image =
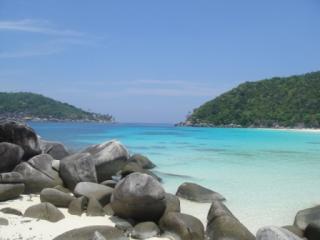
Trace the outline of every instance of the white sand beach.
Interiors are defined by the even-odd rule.
[[[58,222],[54,223],[47,221],[8,214],[4,214],[0,212],[0,217],[5,218],[9,221],[9,226],[0,226],[0,240],[51,240],[55,237],[65,232],[73,229],[87,226],[100,225],[114,226],[115,225],[110,216],[98,217],[89,217],[84,214],[81,216],[70,215],[67,209],[59,208],[65,216],[65,218]],[[181,211],[184,213],[190,214],[200,219],[205,226],[206,223],[206,216],[210,206],[210,204],[195,203],[193,202],[181,199]],[[40,203],[40,199],[39,195],[23,195],[21,198],[4,202],[0,202],[0,209],[7,207],[15,208],[23,213],[30,206]],[[159,238],[153,238],[149,240],[156,240]],[[165,237],[160,239],[166,239]]]

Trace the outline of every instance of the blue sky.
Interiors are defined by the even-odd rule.
[[[94,111],[113,114],[117,120],[125,122],[176,122],[183,119],[188,112],[194,108],[242,82],[262,79],[274,76],[283,76],[320,70],[320,0],[270,0],[266,1],[248,0],[192,0],[126,0],[120,1],[94,0],[61,1],[53,0],[0,0],[0,91],[32,91]]]

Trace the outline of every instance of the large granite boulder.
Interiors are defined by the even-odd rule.
[[[138,163],[134,162],[128,162],[128,163],[124,165],[124,166],[121,170],[121,174],[122,178],[130,174],[135,172],[147,174],[153,177],[158,181],[160,182],[163,180],[154,173],[149,170],[143,169]]]
[[[180,201],[178,197],[172,194],[168,193],[165,194],[165,198],[166,208],[164,214],[168,213],[169,212],[180,212]]]
[[[159,226],[160,228],[164,233],[166,235],[172,236],[173,238],[177,238],[183,240],[204,240],[204,227],[200,220],[190,215],[180,213],[176,212],[169,212],[162,217],[159,222]]]
[[[92,155],[97,172],[98,182],[102,182],[109,179],[119,171],[120,171],[127,162],[129,158],[129,154],[126,148],[118,141],[113,140],[100,144],[91,146],[82,151],[85,153],[89,153]]]
[[[23,193],[25,189],[25,185],[22,183],[12,183],[14,184],[8,183],[4,183],[6,184],[0,184],[0,201],[5,201],[17,198],[18,197]]]
[[[212,204],[207,217],[207,223],[206,234],[209,240],[222,240],[226,239],[235,240],[255,240],[255,238],[249,230],[240,222],[236,219],[228,208],[220,201],[214,201]]]
[[[105,214],[105,212],[102,206],[99,201],[95,198],[94,197],[90,197],[88,202],[87,211],[87,216],[104,216]]]
[[[162,216],[164,212],[166,207],[165,196],[165,192],[163,188],[159,182],[152,177],[146,174],[136,173],[132,173],[118,183],[115,188],[112,195],[111,200],[111,206],[117,216],[124,218],[131,218],[140,221],[156,221]]]
[[[34,218],[39,219],[46,220],[52,222],[57,222],[63,219],[64,217],[63,213],[53,205],[50,203],[41,203],[32,206],[26,209],[25,214],[24,212],[24,217]]]
[[[297,213],[295,217],[294,224],[296,226],[302,230],[305,230],[308,225],[312,223],[316,224],[320,224],[320,206],[317,206],[315,207],[302,210],[301,210]]]
[[[100,203],[104,206],[110,202],[110,200],[113,190],[113,188],[105,186],[100,184],[88,182],[81,182],[77,184],[74,190],[74,192],[75,196],[79,197],[81,196],[85,196],[89,198],[92,197],[96,198]]]
[[[85,227],[71,230],[60,235],[53,239],[54,240],[85,240],[92,239],[95,233],[95,232],[99,232],[105,239],[112,240],[128,240],[128,239],[124,234],[123,232],[116,228],[108,226],[87,226],[89,227]]]
[[[192,183],[186,182],[179,186],[176,195],[182,198],[184,198],[193,201],[205,203],[210,203],[217,200],[222,201],[226,200],[225,199],[222,195],[218,193],[206,188],[194,183]]]
[[[0,183],[24,183],[24,179],[22,175],[20,173],[16,172],[9,172],[5,173],[0,173]]]
[[[53,160],[51,156],[45,154],[41,154],[31,159],[27,162],[23,162],[18,165],[14,168],[14,171],[20,173],[23,177],[25,185],[25,193],[40,193],[42,189],[47,188],[52,188],[58,185],[62,185],[63,183],[58,173],[52,167],[52,160]]]
[[[312,224],[309,224],[305,230],[305,234],[304,236],[309,240],[319,240],[320,238],[320,225],[318,224],[310,223]]]
[[[54,158],[60,160],[70,155],[69,151],[67,149],[63,144],[59,142],[48,141],[41,139],[39,140],[40,146],[40,150],[41,148],[42,153],[48,154]]]
[[[156,165],[147,157],[140,154],[136,154],[132,155],[129,159],[129,162],[134,162],[138,164],[141,168],[146,169],[151,169],[156,167]]]
[[[97,182],[96,167],[95,169],[94,161],[90,153],[76,153],[65,158],[60,161],[60,175],[63,180],[65,184],[69,189],[73,191],[78,182]]]
[[[136,225],[135,226],[132,231],[131,236],[132,238],[139,239],[145,239],[155,237],[159,235],[160,234],[160,230],[158,226],[153,222],[143,222]]]
[[[88,198],[83,196],[81,197],[80,197],[71,201],[68,207],[68,212],[73,215],[76,215],[81,216],[85,209],[87,209],[88,203]]]
[[[14,121],[4,121],[0,122],[0,142],[7,142],[16,144],[23,148],[24,152],[23,158],[27,160],[28,159],[32,157],[41,153],[41,150],[40,150],[38,138],[36,134],[33,129],[22,123],[21,123]]]
[[[256,240],[304,240],[286,229],[278,227],[272,226],[267,226],[269,227],[264,227],[259,229],[256,236]]]
[[[18,165],[21,161],[24,154],[24,150],[19,146],[18,145],[6,142],[1,142],[0,145],[0,173],[12,171],[16,165]]]
[[[75,197],[67,193],[65,193],[56,189],[52,188],[46,188],[42,190],[40,194],[40,198],[41,202],[48,202],[52,204],[57,207],[66,208],[68,208],[69,204],[74,200],[75,200]]]

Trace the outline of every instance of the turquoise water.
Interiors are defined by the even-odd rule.
[[[174,193],[178,185],[186,181],[196,182],[219,192],[227,198],[226,204],[253,232],[260,226],[273,224],[278,225],[292,224],[294,216],[297,210],[315,205],[320,203],[320,133],[281,131],[254,129],[222,129],[200,128],[176,128],[171,125],[161,124],[118,124],[114,125],[74,123],[31,123],[32,127],[44,138],[61,141],[75,150],[80,149],[90,144],[100,143],[112,139],[117,139],[124,143],[131,153],[141,153],[146,155],[158,166],[155,170],[163,178],[165,187],[167,191]]]

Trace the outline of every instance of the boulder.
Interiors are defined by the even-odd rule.
[[[90,153],[94,160],[95,165],[97,172],[98,181],[101,182],[112,178],[112,176],[122,169],[122,168],[127,162],[129,158],[129,154],[126,148],[118,141],[113,140],[100,144],[91,146],[82,151],[85,153]]]
[[[18,197],[23,193],[25,189],[25,185],[22,183],[13,184],[7,183],[9,184],[0,184],[0,201],[5,201],[17,198]]]
[[[150,161],[147,157],[140,154],[136,154],[132,155],[129,159],[129,162],[134,162],[138,164],[141,168],[146,169],[152,169],[156,167],[156,165]]]
[[[115,215],[114,214],[114,212],[112,208],[110,203],[108,204],[103,207],[104,211],[106,214],[106,215],[111,216]]]
[[[141,168],[137,163],[133,162],[128,162],[130,163],[124,164],[126,165],[122,168],[121,173],[122,178],[130,174],[135,172],[147,174],[153,177],[158,181],[160,182],[163,180],[154,173],[148,170]]]
[[[133,229],[131,235],[132,238],[141,239],[145,239],[155,237],[159,235],[160,234],[160,230],[158,226],[153,222],[144,222],[137,224]]]
[[[103,206],[109,203],[113,190],[113,188],[105,186],[100,184],[88,182],[81,182],[77,184],[74,190],[74,192],[75,196],[79,197],[80,196],[85,196],[89,198],[92,197],[96,198]]]
[[[52,162],[52,167],[54,170],[59,172],[60,170],[60,160],[55,160],[55,158]]]
[[[169,212],[180,212],[180,201],[178,197],[172,194],[168,193],[165,194],[165,198],[166,208],[164,214],[168,213]]]
[[[28,162],[32,167],[46,175],[52,179],[59,179],[59,181],[62,185],[62,180],[60,179],[59,174],[54,168],[53,170],[52,164],[54,160],[50,155],[46,154],[40,154],[30,159]]]
[[[166,207],[165,202],[165,192],[163,188],[159,182],[152,177],[146,174],[136,173],[132,173],[118,183],[115,188],[112,195],[111,200],[111,204],[112,208],[117,216],[124,218],[131,218],[140,221],[156,221],[162,216],[164,212]]]
[[[38,168],[34,168],[29,162],[23,162],[21,163],[15,167],[14,171],[20,173],[23,177],[25,185],[25,193],[40,193],[42,189],[47,188],[51,188],[62,184],[62,181],[56,172],[55,175],[52,171],[49,175],[45,168],[44,170],[40,169],[38,165],[32,164]]]
[[[39,140],[40,146],[40,150],[41,148],[42,153],[48,154],[54,158],[60,160],[70,155],[69,151],[67,149],[62,143],[58,142],[48,141],[41,139]]]
[[[131,221],[131,219],[126,220],[118,217],[113,216],[113,217],[110,218],[112,222],[116,223],[115,224],[115,227],[120,230],[127,236],[129,236],[131,233],[133,229],[134,221]]]
[[[294,224],[296,226],[302,230],[305,230],[308,225],[312,223],[316,224],[320,224],[320,206],[316,206],[316,207],[305,209],[298,212],[295,217]]]
[[[68,189],[60,185],[58,185],[53,188],[60,191],[61,191],[65,193],[70,193],[72,192]]]
[[[71,155],[61,160],[60,165],[60,175],[64,182],[67,187],[73,191],[78,182],[97,182],[96,170],[92,156],[88,153],[77,153],[72,155]]]
[[[0,217],[0,226],[5,226],[9,225],[9,221],[5,218]]]
[[[108,187],[115,188],[115,187],[117,183],[117,181],[113,180],[107,180],[100,183],[100,184]]]
[[[106,239],[102,234],[97,231],[95,231],[91,239],[89,240],[106,240]]]
[[[9,214],[18,216],[22,216],[23,215],[21,211],[20,213],[20,211],[13,208],[7,207],[5,208],[0,209],[0,213],[1,212],[5,214]]]
[[[87,216],[104,216],[105,214],[105,212],[99,201],[95,198],[94,197],[90,197],[88,202],[87,211]]]
[[[197,202],[206,203],[210,203],[217,200],[222,201],[226,200],[225,199],[222,195],[218,193],[206,188],[194,183],[192,183],[186,182],[179,186],[179,187],[176,194],[178,197],[185,198],[185,199]]]
[[[159,222],[159,226],[162,231],[167,235],[183,240],[204,240],[204,227],[200,220],[194,217],[189,215],[176,212],[169,212],[162,217]]]
[[[36,134],[33,129],[22,123],[21,123],[14,121],[2,121],[0,124],[0,142],[6,142],[13,143],[20,146],[24,151],[24,153],[23,158],[26,160],[32,157],[41,153],[41,150],[40,150],[38,138]]]
[[[298,227],[291,225],[287,225],[289,226],[283,226],[282,228],[286,229],[299,237],[302,238],[304,237],[304,232],[300,229]]]
[[[318,224],[310,223],[312,224],[309,224],[305,230],[305,232],[304,236],[309,240],[319,240],[320,238],[320,225]]]
[[[21,161],[24,154],[24,150],[19,146],[18,145],[6,142],[0,142],[0,157],[1,155],[0,164],[0,173],[12,171],[16,165],[18,165]]]
[[[0,176],[0,183],[24,183],[24,179],[22,175],[20,173],[16,172],[9,172],[7,173],[1,173]]]
[[[259,229],[256,236],[256,240],[302,240],[302,238],[301,238],[287,230],[287,229],[282,228],[273,226],[267,226],[269,227],[264,227]]]
[[[214,201],[212,204],[207,217],[207,223],[206,234],[209,240],[231,239],[240,240],[254,240],[255,238],[249,230],[240,222],[236,219],[228,208],[220,201]]]
[[[46,188],[42,190],[40,194],[40,198],[41,202],[48,202],[52,204],[57,207],[65,208],[69,208],[68,207],[71,202],[71,201],[75,200],[75,197],[70,195],[71,194],[65,193],[63,192],[53,188]]]
[[[89,227],[85,227],[72,230],[64,233],[54,238],[53,240],[87,240],[92,238],[95,232],[99,232],[105,239],[112,240],[128,240],[128,238],[124,235],[122,231],[121,231],[116,228],[108,226],[87,226]]]
[[[57,222],[63,219],[64,217],[63,213],[53,205],[50,203],[49,203],[45,202],[47,203],[42,203],[34,205],[26,209],[25,214],[24,212],[24,217],[34,218],[39,219],[46,220],[52,222]]]
[[[80,197],[76,199],[72,200],[68,207],[68,212],[73,215],[76,215],[81,216],[85,209],[87,209],[88,203],[88,198],[83,196],[84,197]]]

